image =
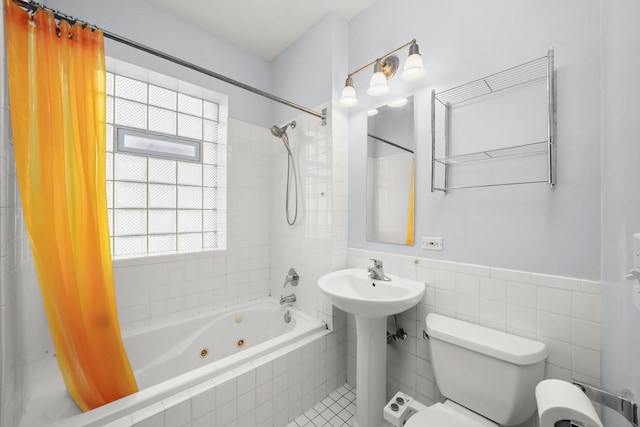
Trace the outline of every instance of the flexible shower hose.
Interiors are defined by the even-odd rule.
[[[297,171],[295,165],[295,163],[292,152],[289,148],[288,152],[287,175],[286,198],[285,204],[286,220],[289,225],[294,225],[297,219],[298,209],[298,204]],[[295,201],[295,207],[294,212],[293,219],[291,219],[290,212],[290,195],[291,179],[292,173],[293,172],[294,189]],[[289,145],[288,137],[285,132],[282,136],[283,140],[286,139],[285,143],[288,148]]]

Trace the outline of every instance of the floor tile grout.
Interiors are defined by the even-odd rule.
[[[355,388],[346,383],[331,393],[323,400],[288,424],[287,427],[351,427],[356,406],[355,402],[356,398]]]

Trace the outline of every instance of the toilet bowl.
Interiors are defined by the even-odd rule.
[[[385,418],[397,427],[489,427],[518,425],[530,418],[536,410],[535,387],[544,377],[544,365],[547,353],[545,344],[532,340],[440,315],[431,312],[426,319],[426,331],[429,338],[432,365],[436,382],[446,401],[427,407],[402,394],[399,405],[393,400],[384,408]]]

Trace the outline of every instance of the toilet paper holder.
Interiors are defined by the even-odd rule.
[[[576,421],[565,420],[561,420],[563,421],[559,421],[554,424],[554,427],[583,427],[585,426],[581,423]]]
[[[634,426],[638,427],[638,408],[636,402],[626,397],[620,396],[573,380],[573,384],[582,390],[592,402],[601,404],[618,412]],[[556,423],[556,427],[567,427],[580,424],[571,424],[559,425]]]

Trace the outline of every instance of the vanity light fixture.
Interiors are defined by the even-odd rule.
[[[369,117],[377,115],[379,112],[379,110],[374,108],[375,109],[368,110],[367,114]]]
[[[344,107],[349,108],[355,107],[359,103],[353,82],[353,76],[374,64],[374,73],[371,78],[367,93],[371,96],[380,96],[385,95],[390,90],[387,81],[393,77],[398,69],[399,63],[398,57],[393,54],[409,46],[409,56],[406,60],[402,74],[402,78],[408,82],[414,82],[423,79],[426,75],[426,73],[416,40],[416,38],[396,49],[369,63],[348,75],[339,103]]]

